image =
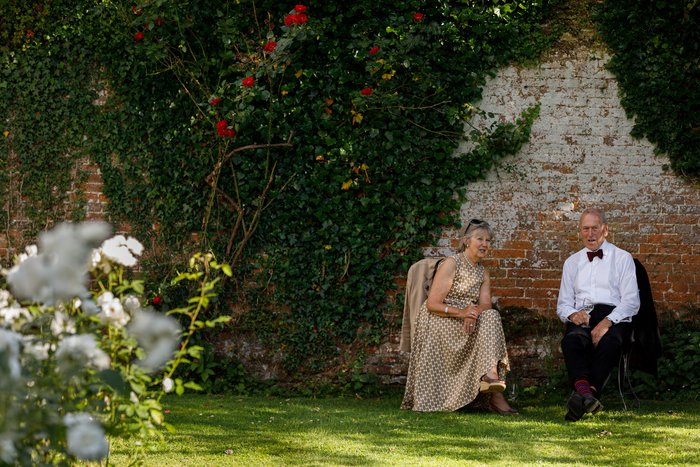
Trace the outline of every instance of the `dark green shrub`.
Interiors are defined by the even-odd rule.
[[[634,372],[632,381],[635,390],[640,397],[657,399],[680,398],[686,398],[697,399],[700,395],[700,323],[690,321],[677,323],[663,327],[662,334],[663,355],[658,362],[658,379],[646,373]]]

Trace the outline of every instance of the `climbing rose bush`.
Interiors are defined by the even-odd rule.
[[[215,326],[228,318],[204,322],[197,317],[215,295],[216,275],[232,273],[226,265],[218,265],[211,255],[196,255],[190,260],[189,270],[177,276],[172,282],[188,281],[196,293],[184,306],[164,313],[153,308],[139,279],[130,279],[127,268],[135,266],[143,251],[143,245],[134,238],[120,235],[111,237],[111,226],[100,221],[77,224],[66,223],[39,235],[37,246],[31,246],[18,256],[12,268],[2,271],[5,284],[0,290],[0,464],[39,465],[72,463],[76,461],[102,461],[109,456],[109,436],[157,435],[162,427],[171,429],[165,421],[160,399],[167,392],[183,393],[185,388],[199,389],[197,384],[172,377],[179,363],[198,358],[202,349],[188,344],[195,330]],[[182,328],[177,315],[182,315],[188,327]]]

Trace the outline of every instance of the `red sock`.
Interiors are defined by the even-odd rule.
[[[588,395],[592,395],[592,392],[591,387],[588,380],[584,379],[579,379],[574,382],[574,387],[577,393],[578,393],[585,396]]]

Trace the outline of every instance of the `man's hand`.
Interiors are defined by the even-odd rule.
[[[592,343],[594,347],[598,347],[597,346],[600,340],[605,334],[608,330],[613,324],[611,320],[606,317],[591,331]]]
[[[581,326],[585,326],[588,325],[590,317],[585,310],[580,310],[568,316],[568,320],[574,324]]]

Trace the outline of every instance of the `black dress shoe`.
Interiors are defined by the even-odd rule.
[[[594,413],[602,409],[602,405],[596,398],[591,395],[584,395],[574,392],[567,403],[567,408],[568,410],[565,416],[565,420],[570,421],[577,421],[581,419],[585,413]]]

